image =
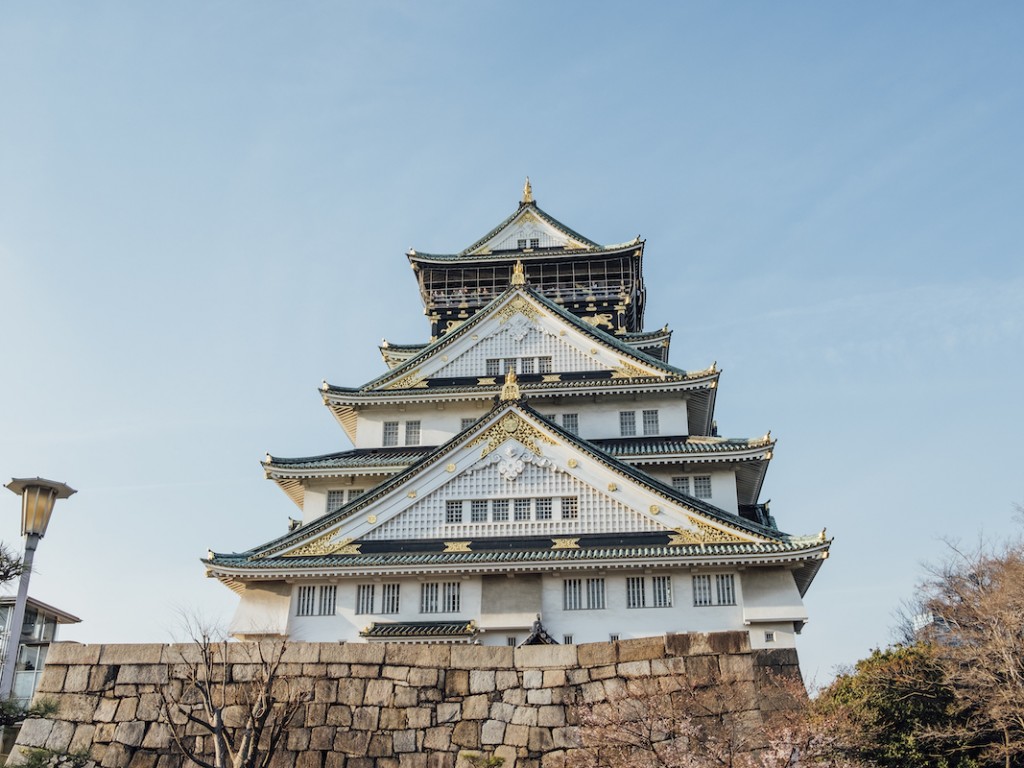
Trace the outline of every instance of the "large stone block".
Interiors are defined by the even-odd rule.
[[[404,682],[408,680],[411,667],[407,666],[383,665],[381,672],[381,676],[391,680]]]
[[[138,698],[134,697],[127,697],[117,700],[117,707],[113,719],[116,722],[122,722],[136,720],[138,705]]]
[[[370,742],[370,733],[365,731],[356,731],[339,729],[336,736],[334,750],[350,755],[365,755]]]
[[[637,638],[618,641],[617,662],[627,662],[662,658],[665,654],[665,647],[664,638],[660,636]]]
[[[461,696],[469,695],[469,672],[465,670],[448,670],[445,675],[445,697]]]
[[[149,725],[142,743],[142,748],[148,750],[160,750],[167,749],[171,743],[171,732],[169,727],[164,723],[155,722]]]
[[[383,679],[377,679],[373,680],[368,680],[364,699],[364,703],[369,706],[390,706],[393,698],[394,684],[392,681]]]
[[[332,751],[325,754],[323,768],[345,768],[347,756],[340,752]],[[269,768],[275,768],[272,764]]]
[[[323,758],[323,752],[314,750],[310,750],[300,753],[296,757],[295,768],[322,768]]]
[[[722,654],[733,654],[746,653],[750,652],[749,632],[745,631],[727,631],[723,632],[710,633],[708,636],[708,643],[713,653]]]
[[[117,743],[132,747],[137,747],[141,745],[145,732],[146,724],[138,721],[131,721],[118,723],[115,729],[113,741]]]
[[[493,669],[508,668],[513,665],[514,657],[514,649],[507,646],[457,645],[451,647],[450,667],[464,669]]]
[[[417,731],[412,729],[395,731],[392,735],[393,744],[393,748],[396,753],[409,753],[416,752],[418,748],[418,744]]]
[[[539,688],[543,686],[544,672],[542,669],[525,669],[523,672],[523,687],[527,689]]]
[[[477,694],[465,698],[462,703],[462,718],[472,720],[481,720],[487,718],[491,704],[489,696],[484,694]]]
[[[383,730],[401,730],[407,728],[407,718],[406,709],[395,707],[381,708],[380,715],[380,728]]]
[[[570,668],[578,665],[577,645],[538,645],[517,647],[514,651],[514,660],[516,668],[523,669],[553,667]]]
[[[318,727],[326,724],[326,716],[328,704],[319,702],[315,702],[306,704],[304,722],[307,727]]]
[[[102,645],[98,661],[101,664],[119,665],[123,664],[138,665],[161,664],[165,646],[161,644],[118,644],[114,645]]]
[[[488,720],[483,723],[480,736],[482,745],[496,745],[502,743],[506,727],[506,723],[498,720]]]
[[[326,714],[325,724],[337,726],[348,727],[352,725],[352,708],[346,705],[332,705],[328,707]]]
[[[448,668],[451,664],[451,646],[439,644],[421,644],[387,643],[385,647],[385,660],[388,665],[433,667],[438,668]]]
[[[432,710],[425,707],[410,707],[405,709],[407,724],[410,729],[416,729],[421,730],[430,726]]]
[[[724,655],[719,657],[719,665],[722,682],[754,681],[754,668],[753,659],[750,654],[739,654],[737,655]]]
[[[546,688],[540,689],[533,689],[526,691],[527,697],[527,703],[533,705],[547,705],[552,703],[553,699],[553,689]]]
[[[75,724],[68,721],[56,720],[53,724],[44,746],[48,750],[61,752],[68,751],[76,729]]]
[[[452,745],[452,737],[454,725],[449,724],[428,728],[424,736],[423,749],[427,751],[447,751],[451,749]]]
[[[311,730],[306,728],[291,728],[287,734],[287,749],[294,752],[300,752],[309,748],[311,734]]]
[[[315,681],[313,688],[313,701],[320,703],[334,703],[337,699],[338,685],[338,681],[333,679],[319,679]]]
[[[69,641],[51,643],[47,653],[47,663],[54,665],[92,665],[98,663],[102,645],[85,645]]]
[[[64,694],[59,697],[60,718],[76,722],[92,722],[100,700],[97,696],[85,694]],[[116,710],[116,701],[111,710],[111,718]]]
[[[709,685],[718,681],[720,672],[718,665],[718,658],[715,656],[695,656],[687,658],[685,664],[687,677],[690,682],[696,685]]]
[[[476,749],[480,747],[480,723],[477,721],[462,721],[455,724],[451,739],[452,744],[459,747]]]
[[[531,752],[544,753],[553,750],[553,739],[551,729],[539,727],[530,727],[528,746]]]
[[[566,719],[565,708],[562,706],[541,706],[538,711],[537,725],[551,728],[566,726]]]
[[[410,686],[419,687],[429,687],[438,685],[439,674],[439,670],[435,668],[417,667],[413,667],[409,669],[407,680]]]
[[[132,754],[127,768],[155,768],[159,756],[154,753],[142,750],[135,750]]]
[[[337,681],[337,690],[336,699],[338,703],[350,706],[358,706],[363,703],[366,686],[366,681],[362,679],[351,678],[343,679]]]
[[[86,671],[84,678],[79,682],[77,678],[69,685],[66,680],[67,673],[69,668],[56,665],[46,665],[39,678],[36,690],[43,693],[50,693],[65,690],[78,692],[84,691],[88,680],[88,667],[78,666],[71,668]]]
[[[330,646],[325,645],[321,650],[321,660],[328,663],[364,664],[379,665],[383,663],[385,658],[385,645],[377,643],[343,643],[338,645]]]
[[[641,660],[637,661],[623,662],[617,665],[617,671],[618,675],[624,678],[645,678],[651,676],[651,662],[647,660]]]
[[[373,706],[358,707],[353,709],[353,721],[352,726],[353,730],[372,731],[378,730],[379,722],[379,707]]]
[[[522,706],[524,707],[517,707],[513,713],[512,723],[518,725],[536,726],[538,722],[538,709],[534,707]]]
[[[495,671],[490,669],[474,669],[470,671],[469,685],[471,693],[487,693],[496,690]]]
[[[75,665],[66,667],[66,676],[63,683],[63,690],[66,692],[82,692],[88,690],[90,677],[91,667],[86,665]],[[56,691],[62,689],[48,687],[47,675],[51,669],[58,670],[62,667],[53,667],[48,663],[44,671],[38,690],[43,691]]]
[[[617,661],[617,647],[615,643],[602,642],[597,643],[589,643],[576,646],[578,654],[579,666],[585,668],[613,664]]]
[[[117,743],[113,743],[108,746],[99,764],[103,768],[126,768],[131,756],[131,750],[123,744]]]
[[[520,674],[516,670],[508,669],[499,669],[496,671],[495,682],[496,688],[503,691],[520,685]],[[515,649],[507,648],[510,653]]]
[[[511,746],[520,747],[526,747],[529,741],[530,727],[523,725],[517,725],[511,724],[506,727],[504,737],[504,743]]]
[[[73,736],[65,750],[74,753],[86,751],[92,746],[95,727],[93,724],[82,723],[75,725]]]
[[[337,728],[331,726],[318,726],[310,729],[309,750],[332,751]]]
[[[462,717],[462,704],[455,702],[446,702],[438,704],[436,708],[437,718],[438,725],[457,722]]]

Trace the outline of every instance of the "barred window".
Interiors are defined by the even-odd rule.
[[[642,410],[642,426],[644,435],[659,435],[659,410]]]
[[[509,499],[496,499],[492,501],[492,521],[497,522],[501,522],[508,521],[509,517]]]
[[[533,374],[535,371],[535,359],[531,357],[521,359],[521,373],[526,374]]]
[[[442,612],[451,613],[456,613],[460,611],[460,602],[461,582],[449,582],[443,584],[443,601]]]
[[[398,445],[399,423],[396,421],[383,422],[383,436],[382,445],[386,447]]]
[[[327,492],[327,512],[332,512],[345,505],[345,490],[332,490]]]
[[[711,579],[710,575],[702,574],[697,574],[692,577],[693,587],[693,602],[694,606],[708,606],[712,605],[711,585]]]
[[[336,603],[337,589],[336,585],[326,585],[320,587],[319,604],[319,615],[334,615],[336,612]]]
[[[693,477],[694,495],[698,498],[707,499],[712,497],[711,477],[706,475],[702,476],[697,476]]]
[[[471,522],[487,522],[488,516],[488,502],[485,500],[471,500]]]
[[[636,414],[632,411],[624,411],[619,413],[620,429],[620,436],[636,436]]]
[[[566,520],[576,520],[579,516],[579,511],[578,498],[574,497],[565,497],[561,499],[561,519]]]
[[[644,577],[627,577],[626,582],[627,604],[627,608],[642,608],[646,607],[646,599]]]
[[[687,476],[677,476],[671,478],[671,484],[674,489],[688,495],[690,494],[690,478]]]
[[[506,636],[506,645],[510,647],[515,647],[517,644],[517,638],[514,636]]]
[[[564,634],[563,637],[563,644],[568,645],[573,645],[573,634]]]
[[[605,608],[605,578],[587,578],[587,608],[591,610],[599,610]]]
[[[652,579],[652,606],[658,608],[666,608],[672,606],[671,576],[654,576]]]
[[[530,520],[531,503],[531,499],[514,499],[514,521],[523,521]]]
[[[734,574],[717,574],[715,578],[716,584],[717,605],[736,605]]]
[[[314,615],[315,603],[315,587],[311,586],[300,586],[298,589],[297,616],[307,616]]]
[[[535,499],[535,520],[552,520],[552,499],[549,498]]]
[[[575,413],[562,414],[562,425],[565,430],[573,434],[579,434],[579,414]]]
[[[491,358],[486,360],[486,375],[492,377],[496,377],[501,375],[501,361],[497,358]]]
[[[448,500],[446,503],[446,524],[455,524],[462,523],[463,519],[463,503],[459,500]]]
[[[420,586],[420,613],[435,613],[439,612],[439,584],[435,582],[433,583],[422,583]]]
[[[405,423],[405,445],[420,445],[421,426],[421,422],[418,420],[410,420]]]
[[[472,417],[461,417],[460,431],[464,431],[470,428],[476,423],[476,419]]]
[[[375,584],[362,584],[357,586],[355,614],[373,614],[374,600]]]
[[[551,373],[552,369],[552,357],[548,356],[543,356],[538,358],[538,372],[542,374],[547,373]]]
[[[381,614],[395,614],[399,613],[400,599],[400,584],[396,583],[388,583],[382,585],[382,597]]]
[[[567,611],[572,610],[579,610],[583,609],[583,602],[582,579],[563,579],[563,609]]]

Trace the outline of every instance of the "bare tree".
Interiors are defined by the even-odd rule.
[[[179,662],[171,667],[177,672],[161,690],[164,714],[174,743],[183,755],[202,768],[266,768],[294,718],[304,710],[310,694],[280,674],[287,646],[286,642],[229,643],[226,638],[215,638],[210,631],[194,631],[192,643],[182,646]]]

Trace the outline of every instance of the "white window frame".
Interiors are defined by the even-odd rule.
[[[560,516],[562,520],[579,520],[579,501],[578,497],[562,497],[560,501]]]
[[[647,436],[658,435],[660,432],[659,417],[659,411],[655,408],[641,411],[641,416],[643,435]]]
[[[382,447],[394,447],[398,445],[399,433],[399,421],[384,421],[382,427]]]
[[[631,576],[626,578],[626,589],[627,609],[647,608],[645,582],[645,578],[642,576]]]
[[[356,601],[355,614],[359,615],[374,614],[375,592],[375,584],[358,584],[356,591]]]
[[[651,594],[652,598],[652,607],[657,608],[671,608],[673,604],[672,589],[672,579],[671,575],[660,575],[658,576],[652,576]]]
[[[406,421],[404,429],[405,443],[406,446],[418,445],[421,443],[422,423],[419,419]]]
[[[577,435],[579,434],[579,413],[566,413],[561,415],[561,423],[563,428],[572,434]]]
[[[396,582],[386,583],[382,584],[381,614],[396,614],[400,613],[400,606],[401,584]]]
[[[671,479],[671,485],[673,489],[690,496],[690,476],[673,476]]]
[[[635,411],[619,411],[619,418],[620,436],[627,437],[636,436],[636,415]]]
[[[427,582],[420,584],[420,601],[419,612],[422,614],[430,614],[439,613],[439,600],[440,586],[438,582]]]
[[[712,481],[710,475],[699,475],[693,477],[693,493],[694,497],[702,499],[708,499],[712,498]]]
[[[445,507],[445,523],[449,525],[457,525],[463,523],[464,509],[462,500],[447,500]]]

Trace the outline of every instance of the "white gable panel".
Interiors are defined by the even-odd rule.
[[[486,376],[486,359],[533,358],[535,368],[537,357],[551,357],[551,370],[555,372],[584,371],[600,369],[605,366],[547,329],[520,314],[516,314],[492,334],[482,339],[473,347],[457,357],[432,375],[439,378],[469,376]],[[506,364],[502,362],[500,375],[504,375]],[[524,372],[520,363],[519,372]]]
[[[497,536],[555,536],[609,532],[639,532],[662,531],[667,529],[605,493],[585,484],[545,459],[535,455],[510,441],[483,460],[472,470],[461,474],[435,492],[419,500],[399,515],[361,538],[370,540],[407,539],[450,539]],[[474,500],[510,499],[509,521],[471,523],[469,501]],[[554,499],[552,520],[514,521],[514,499]],[[461,523],[446,523],[446,513],[448,500],[465,501]],[[561,499],[577,499],[578,519],[560,520]]]
[[[580,247],[581,244],[572,241],[562,232],[541,219],[528,210],[524,210],[522,214],[496,233],[477,249],[476,253],[505,250],[521,250],[525,248]],[[533,244],[534,240],[539,242]]]

